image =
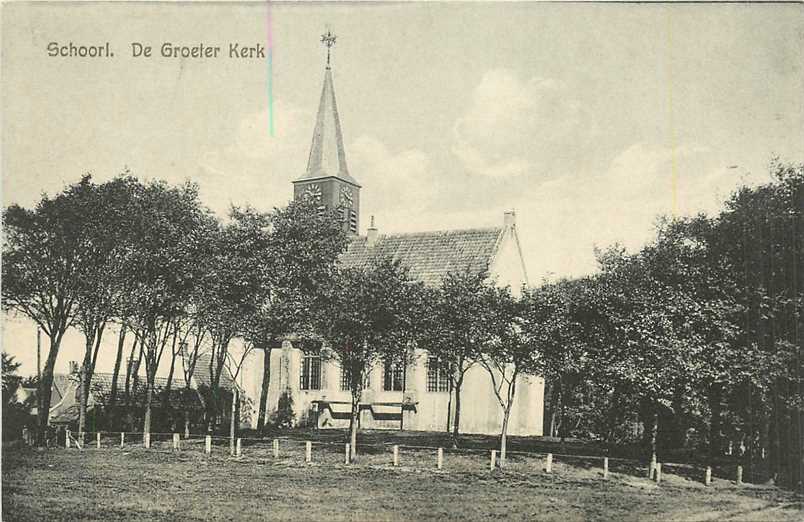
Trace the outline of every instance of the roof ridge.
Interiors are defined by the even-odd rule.
[[[477,227],[461,229],[443,229],[414,232],[402,232],[383,234],[378,234],[378,237],[409,236],[414,236],[419,235],[423,236],[430,235],[442,235],[475,232],[495,232],[499,233],[503,231],[505,227],[498,226],[494,227]],[[362,239],[366,238],[368,236],[357,236],[357,238]]]

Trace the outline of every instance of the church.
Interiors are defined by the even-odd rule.
[[[514,212],[501,212],[499,224],[485,228],[451,230],[405,234],[380,234],[372,219],[365,236],[360,236],[360,206],[362,186],[349,171],[338,112],[329,53],[335,37],[328,33],[321,38],[329,52],[306,171],[297,179],[292,181],[294,198],[310,198],[324,207],[341,209],[345,227],[352,236],[348,249],[338,260],[342,266],[364,266],[376,255],[398,260],[409,269],[409,274],[428,285],[438,286],[447,273],[487,270],[496,283],[518,292],[528,281],[518,237]],[[450,389],[448,377],[425,351],[419,349],[408,366],[380,365],[369,371],[359,407],[361,428],[430,431],[447,431],[454,414],[454,394]],[[296,348],[291,340],[285,340],[280,348],[270,350],[270,377],[267,405],[267,418],[277,410],[280,397],[287,394],[292,400],[296,423],[319,428],[344,428],[349,426],[351,403],[349,382],[337,362]],[[502,412],[492,389],[492,381],[486,369],[477,363],[467,371],[461,393],[460,429],[462,433],[498,434],[501,426]],[[543,435],[544,381],[540,377],[520,375],[508,431],[510,435]],[[253,351],[241,374],[241,388],[257,405],[262,391],[263,351]],[[256,428],[256,417],[251,421]]]

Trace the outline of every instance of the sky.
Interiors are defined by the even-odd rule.
[[[374,214],[380,233],[501,226],[504,211],[513,209],[530,281],[583,275],[595,271],[594,248],[619,243],[633,250],[652,238],[656,216],[716,212],[737,185],[766,183],[771,158],[804,163],[804,6],[793,4],[466,4],[462,3],[232,4],[2,4],[2,202],[33,206],[43,193],[54,194],[89,171],[100,182],[128,169],[139,178],[198,182],[203,202],[222,217],[233,203],[265,210],[286,204],[292,196],[291,181],[304,173],[327,56],[319,36],[328,29],[337,35],[331,68],[350,172],[361,184],[361,226]],[[22,374],[35,371],[35,328],[28,321],[7,316],[3,322],[3,348],[23,362]],[[60,58],[46,55],[49,42],[111,46],[114,58]],[[158,54],[163,43],[221,46],[218,59],[164,58]],[[271,59],[229,59],[228,43],[269,46]],[[56,369],[81,358],[82,338],[73,332],[66,339]],[[131,57],[132,42],[154,46],[152,58]],[[97,363],[100,372],[113,366],[113,349]]]

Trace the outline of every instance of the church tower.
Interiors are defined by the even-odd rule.
[[[319,203],[321,208],[338,209],[341,214],[344,226],[349,233],[357,234],[359,229],[359,192],[361,187],[349,173],[346,161],[341,128],[336,103],[330,64],[330,51],[337,37],[328,31],[321,40],[327,48],[327,64],[325,70],[324,80],[306,172],[294,182],[294,199],[309,198]]]

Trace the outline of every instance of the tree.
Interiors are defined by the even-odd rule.
[[[24,402],[20,402],[17,398],[17,392],[24,378],[16,374],[21,364],[14,360],[14,357],[2,352],[2,423],[3,441],[19,437],[23,428],[28,421],[31,404]]]
[[[276,208],[269,214],[260,213],[251,208],[233,209],[232,218],[237,235],[238,256],[243,260],[243,268],[256,284],[252,293],[253,302],[248,316],[244,334],[245,339],[263,352],[263,376],[257,424],[258,431],[264,428],[270,379],[270,359],[272,349],[281,343],[281,339],[291,334],[312,332],[311,306],[334,275],[336,258],[346,247],[347,237],[337,212],[321,210],[310,200],[295,200],[283,208]]]
[[[144,185],[137,185],[130,216],[128,236],[132,243],[129,270],[131,290],[126,301],[125,320],[135,334],[141,347],[146,369],[146,393],[143,432],[150,434],[155,375],[168,341],[176,330],[178,319],[182,316],[191,296],[200,283],[205,265],[203,260],[209,255],[210,237],[217,225],[211,213],[199,204],[197,187],[193,184],[171,187],[162,182],[154,181]]]
[[[335,273],[331,284],[316,302],[315,322],[316,330],[326,343],[328,353],[339,362],[350,385],[351,405],[350,437],[352,457],[356,455],[359,406],[366,374],[377,362],[404,363],[408,352],[407,347],[414,340],[412,320],[421,284],[410,280],[405,269],[397,262],[386,259],[376,259],[366,268],[359,267],[341,268]]]
[[[543,361],[536,344],[525,334],[524,323],[527,319],[524,300],[513,297],[508,288],[501,289],[495,288],[490,305],[491,316],[490,325],[494,335],[493,341],[486,346],[480,356],[480,362],[488,371],[492,384],[492,388],[502,410],[502,418],[500,438],[500,464],[505,465],[507,446],[507,434],[511,411],[516,395],[516,390],[520,378],[526,375],[535,375],[543,371]]]
[[[496,293],[486,271],[476,273],[450,273],[445,276],[440,287],[428,293],[428,310],[426,314],[421,314],[422,334],[417,339],[419,346],[426,349],[430,355],[436,357],[449,376],[451,391],[454,395],[455,406],[452,426],[453,444],[457,445],[460,427],[461,391],[466,372],[473,366],[496,333],[492,331],[493,306],[495,302]],[[448,409],[447,430],[450,430],[449,407]]]
[[[86,218],[78,195],[81,191],[81,183],[67,187],[61,194],[51,198],[45,194],[32,211],[14,204],[4,210],[4,233],[2,276],[3,309],[27,316],[36,323],[50,339],[49,347],[38,391],[37,418],[37,445],[44,444],[50,408],[54,369],[64,333],[73,324],[77,307],[83,261],[89,254],[87,249],[92,247],[85,241]]]

